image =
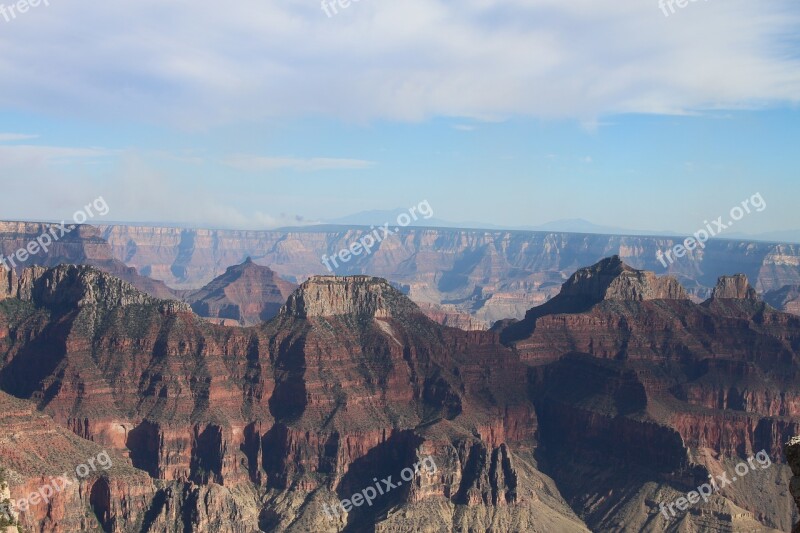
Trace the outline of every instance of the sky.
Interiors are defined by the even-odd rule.
[[[105,2],[48,0],[21,12],[15,2],[0,0],[0,187],[3,199],[0,220],[61,219],[102,195],[110,207],[108,221],[190,224],[207,227],[261,229],[323,222],[362,211],[404,208],[428,201],[439,220],[482,222],[511,229],[578,217],[603,226],[690,233],[759,192],[768,207],[741,220],[736,231],[751,234],[800,229],[797,200],[800,195],[800,4],[794,0],[695,0],[682,7],[657,0],[402,0],[359,0],[344,8],[330,0],[212,2],[204,0]]]

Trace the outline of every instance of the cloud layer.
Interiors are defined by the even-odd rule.
[[[800,97],[800,59],[790,36],[800,20],[800,7],[793,0],[715,0],[693,2],[666,18],[655,0],[458,0],[360,0],[329,19],[316,0],[288,2],[246,0],[223,4],[206,0],[106,2],[54,1],[8,22],[0,20],[0,108],[114,119],[132,118],[191,129],[277,117],[330,116],[356,122],[382,120],[418,121],[437,116],[500,119],[516,115],[589,121],[614,113],[692,113],[710,109],[754,107],[797,102]]]
[[[312,158],[304,159],[285,157],[268,157],[245,155],[235,155],[226,159],[225,164],[235,169],[247,172],[261,172],[282,169],[289,169],[307,172],[323,170],[353,170],[367,168],[374,164],[366,160],[331,158]]]

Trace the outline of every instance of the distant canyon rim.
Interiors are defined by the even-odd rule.
[[[435,307],[435,312],[464,323],[465,318],[474,321],[473,328],[489,328],[496,320],[522,318],[527,310],[554,297],[565,280],[578,269],[615,254],[634,267],[676,277],[696,302],[709,297],[719,277],[734,272],[745,274],[758,292],[771,304],[791,312],[798,309],[798,288],[800,284],[800,244],[718,239],[709,240],[704,248],[691,251],[665,271],[655,252],[672,248],[684,241],[679,237],[628,236],[570,233],[408,227],[379,243],[370,254],[356,257],[334,273],[338,275],[372,274],[389,280],[418,304]],[[125,266],[137,268],[138,273],[179,291],[198,290],[232,266],[243,263],[249,257],[257,264],[266,266],[296,285],[314,275],[329,274],[318,258],[336,253],[371,233],[369,227],[329,226],[267,231],[220,230],[124,225],[93,226],[85,226],[45,257],[37,258],[37,265],[54,266],[62,262],[85,263],[99,266],[115,264],[111,274]],[[4,222],[0,224],[0,253],[12,253],[41,229],[36,223]],[[156,296],[168,297],[166,290]]]

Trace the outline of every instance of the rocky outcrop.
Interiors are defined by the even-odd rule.
[[[128,531],[142,521],[155,493],[155,488],[146,474],[134,469],[124,457],[76,436],[42,413],[37,412],[34,405],[11,397],[0,392],[0,466],[4,469],[8,484],[10,499],[14,501],[19,523],[26,531],[79,531],[91,524],[98,525],[106,531]],[[44,495],[50,494],[45,502],[41,497],[29,498],[41,488]],[[30,505],[24,507],[17,502],[26,498]]]
[[[123,259],[115,258],[107,242],[101,237],[98,228],[87,225],[67,226],[68,232],[61,236],[61,229],[53,229],[54,234],[59,236],[44,250],[40,249],[38,253],[30,256],[23,262],[16,260],[12,261],[7,259],[19,250],[24,249],[39,236],[50,231],[52,224],[28,222],[0,222],[0,253],[5,265],[19,274],[29,266],[53,267],[62,264],[88,265],[93,266],[131,284],[140,290],[157,298],[168,299],[180,297],[181,292],[170,289],[165,283],[139,274],[135,268],[126,265]],[[0,266],[0,274],[6,274],[6,270]]]
[[[785,451],[785,456],[794,476],[791,480],[791,493],[799,510],[800,508],[800,437],[794,437],[786,444]],[[800,533],[800,522],[793,528],[793,533]]]
[[[166,312],[191,312],[188,305],[173,300],[160,300],[140,291],[127,282],[92,267],[69,265],[63,265],[52,269],[36,266],[23,270],[17,278],[16,271],[6,272],[0,285],[0,300],[6,298],[14,298],[24,301],[29,301],[39,306],[60,308],[72,306],[77,308],[92,307],[101,307],[105,309],[116,309],[132,305],[157,305]]]
[[[712,299],[734,299],[757,300],[758,298],[756,291],[750,285],[747,278],[744,274],[739,274],[732,276],[724,276],[720,277],[712,294]]]
[[[366,316],[372,318],[391,318],[398,313],[403,315],[409,312],[419,312],[417,307],[384,280],[366,276],[339,277],[333,276],[316,276],[303,283],[297,291],[290,296],[280,313],[298,318],[329,317],[341,315]]]
[[[479,331],[488,329],[488,324],[474,318],[467,313],[459,311],[453,305],[439,305],[428,303],[417,303],[424,314],[434,321],[444,326],[451,327],[467,331]]]
[[[561,284],[578,269],[615,254],[635,268],[673,275],[700,300],[710,297],[719,276],[734,272],[745,273],[760,293],[800,282],[800,245],[724,240],[713,240],[665,268],[658,260],[655,252],[672,248],[683,239],[665,237],[617,236],[542,232],[407,228],[374,247],[372,254],[360,256],[337,274],[366,274],[379,276],[408,288],[410,298],[416,302],[457,305],[458,309],[488,323],[505,318],[522,318],[527,310],[557,295]],[[147,275],[166,282],[172,287],[197,289],[222,273],[227,266],[240,263],[249,255],[259,264],[267,264],[286,279],[301,281],[311,276],[329,273],[320,260],[323,255],[331,256],[362,238],[371,229],[340,227],[294,231],[249,231],[138,227],[132,226],[107,226],[101,228],[102,235],[108,242],[113,256]]]
[[[564,293],[530,312],[521,323],[505,322],[490,331],[462,331],[437,324],[389,282],[376,277],[312,277],[294,292],[276,318],[251,328],[226,328],[205,322],[184,306],[156,300],[89,267],[34,268],[4,282],[6,297],[0,304],[0,387],[29,402],[22,416],[11,405],[6,423],[47,414],[73,440],[107,448],[147,484],[110,477],[81,488],[73,506],[100,524],[122,531],[141,516],[143,531],[218,530],[232,532],[349,530],[415,531],[445,527],[452,530],[565,531],[604,530],[659,530],[659,502],[669,502],[762,449],[776,462],[676,520],[673,527],[688,531],[787,528],[791,515],[779,487],[789,468],[778,460],[782,443],[799,432],[800,319],[749,300],[715,297],[708,306],[695,304],[669,280],[638,271],[613,258],[579,272],[564,284]],[[325,509],[388,476],[394,477],[428,457],[438,466],[408,480],[369,505],[327,518]],[[67,449],[56,433],[35,435],[48,450]],[[35,515],[27,524],[60,533],[63,528]],[[27,491],[37,477],[20,481]],[[72,530],[89,529],[89,519]]]
[[[754,294],[743,275],[721,279],[714,297],[700,305],[670,290],[659,295],[680,297],[648,299],[640,281],[653,278],[622,265],[614,257],[579,273],[565,284],[563,293],[530,312],[523,321],[493,328],[530,366],[542,444],[540,455],[552,468],[544,470],[556,480],[567,499],[594,530],[613,530],[624,520],[629,527],[657,531],[641,508],[657,507],[659,500],[669,502],[704,482],[709,476],[734,468],[737,463],[762,451],[777,459],[787,438],[800,432],[799,354],[800,320],[765,306]],[[701,506],[679,518],[682,530],[699,531],[729,527],[735,530],[753,526],[755,520],[776,530],[786,530],[790,513],[778,495],[754,497],[761,487],[780,481],[788,467],[777,464],[759,478],[753,476],[707,508]],[[603,479],[597,491],[586,479]],[[601,466],[586,468],[587,461]]]
[[[710,296],[719,276],[733,271],[745,273],[760,293],[800,282],[800,245],[721,240],[714,240],[665,268],[657,259],[656,252],[674,247],[681,240],[665,237],[618,236],[539,232],[408,228],[378,244],[370,255],[362,255],[335,273],[378,275],[406,288],[411,299],[419,303],[452,305],[487,325],[504,318],[522,318],[527,310],[557,295],[561,284],[578,269],[616,253],[632,267],[675,276],[698,302]],[[328,273],[320,257],[335,255],[370,232],[369,228],[331,227],[298,231],[249,231],[143,227],[115,225],[95,229],[85,226],[45,254],[32,260],[47,267],[63,263],[94,265],[159,298],[181,298],[186,290],[196,291],[250,256],[258,264],[267,265],[286,279],[299,283],[311,276]],[[27,223],[0,223],[0,253],[11,254],[37,236],[41,227]]]
[[[178,532],[201,531],[220,531],[228,533],[248,533],[257,530],[259,508],[256,494],[237,494],[222,486],[175,482],[167,483],[152,479],[145,471],[133,467],[126,451],[120,453],[80,438],[36,409],[32,403],[19,400],[0,392],[0,468],[8,479],[7,497],[15,502],[13,514],[24,531],[43,531],[56,533],[80,531],[105,531],[114,533],[172,531]],[[31,504],[23,509],[18,502],[24,498]]]
[[[246,326],[255,325],[268,320],[275,316],[297,286],[283,279],[267,267],[256,264],[248,257],[245,262],[239,265],[229,267],[225,273],[214,280],[202,289],[185,297],[195,312],[202,317],[226,320]]]
[[[603,260],[590,267],[579,269],[563,284],[560,293],[542,305],[529,310],[523,320],[510,324],[502,330],[502,341],[509,344],[526,339],[526,344],[516,344],[517,348],[523,353],[536,348],[536,341],[531,336],[537,327],[548,338],[547,329],[552,317],[565,314],[574,315],[588,311],[600,304],[615,309],[621,306],[635,307],[641,303],[661,301],[666,305],[678,308],[691,304],[689,296],[677,280],[671,277],[657,277],[654,273],[637,270],[624,263],[618,255]],[[612,337],[617,338],[615,331],[626,324],[612,320],[603,326],[610,329]],[[580,331],[579,322],[592,321],[592,317],[568,317],[567,321],[573,319],[576,333]],[[609,354],[618,352],[620,344],[611,338],[611,343],[603,343]],[[573,351],[585,351],[585,345],[595,340],[588,338],[573,344]],[[557,353],[565,341],[573,343],[573,339],[552,339]],[[549,337],[541,346],[546,352],[551,346]],[[650,328],[651,324],[642,324],[646,328]]]
[[[621,292],[633,297],[628,299],[606,297],[598,301],[598,296],[607,292],[596,290],[598,278],[581,270],[565,284],[566,291],[543,305],[529,311],[524,320],[509,325],[500,334],[504,342],[515,347],[525,361],[549,361],[571,351],[590,353],[604,358],[649,359],[654,360],[677,359],[690,354],[698,361],[704,358],[715,359],[721,354],[737,353],[744,359],[760,360],[765,367],[780,360],[784,335],[794,336],[798,322],[796,318],[767,308],[759,299],[713,298],[699,305],[677,293],[667,291],[660,295],[675,294],[679,298],[640,299],[642,288]],[[604,283],[633,287],[630,281],[611,281],[627,276],[637,279],[646,275],[615,267]],[[739,294],[726,279],[719,294]],[[746,278],[732,278],[733,284],[742,282],[741,295],[753,295],[746,288]],[[607,261],[592,267],[591,272],[607,272]],[[749,330],[744,330],[742,321],[752,322]],[[662,282],[671,287],[673,282],[668,278]],[[738,338],[743,335],[751,339],[746,342]]]
[[[427,318],[410,300],[384,280],[362,276],[313,278],[295,291],[278,317],[255,328],[227,328],[211,325],[184,308],[165,309],[165,303],[142,294],[88,267],[61,267],[23,272],[27,298],[7,298],[0,308],[0,387],[31,400],[63,427],[128,459],[140,476],[153,481],[143,497],[108,482],[87,489],[103,523],[124,515],[125,504],[136,501],[148,531],[220,530],[241,533],[257,530],[301,531],[351,528],[388,520],[390,509],[433,505],[447,510],[451,524],[465,519],[474,529],[488,529],[494,516],[504,524],[532,524],[544,530],[543,517],[565,530],[584,531],[584,526],[563,501],[549,479],[516,455],[530,453],[537,426],[533,405],[527,400],[524,368],[513,351],[499,344],[497,334],[444,328]],[[324,508],[383,477],[394,476],[429,455],[443,468],[392,493],[372,508],[350,512],[338,525],[325,518]],[[430,514],[418,512],[417,519],[430,525]],[[467,519],[456,509],[466,506],[473,509]]]
[[[690,299],[685,290],[675,278],[667,277],[659,278],[654,273],[634,269],[623,262],[619,256],[614,256],[603,260],[591,267],[579,269],[562,287],[559,298],[565,299],[569,298],[584,299],[594,303],[606,300],[643,301],[661,299]]]
[[[746,276],[742,274],[732,276],[724,276],[720,277],[711,297],[701,305],[711,310],[716,314],[734,318],[740,318],[746,320],[757,320],[764,312],[772,313],[771,309],[759,298],[756,292],[750,285]]]
[[[19,515],[12,503],[12,496],[6,478],[6,472],[4,468],[0,467],[0,532],[5,533],[19,533],[18,524]]]

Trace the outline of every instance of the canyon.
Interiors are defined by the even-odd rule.
[[[335,273],[339,275],[376,274],[396,284],[417,303],[451,306],[488,326],[504,318],[522,318],[527,310],[557,295],[561,284],[577,269],[616,254],[635,268],[673,275],[698,302],[709,297],[719,276],[732,273],[744,273],[760,294],[800,283],[800,245],[736,240],[712,240],[664,269],[656,257],[656,251],[671,248],[683,241],[683,237],[618,236],[571,233],[428,228],[404,228],[376,246],[371,254],[356,256]],[[297,284],[311,276],[329,273],[320,261],[323,255],[333,256],[370,232],[369,228],[330,226],[268,231],[213,230],[113,225],[99,227],[97,237],[108,242],[107,255],[173,288],[196,290],[224,272],[228,266],[242,263],[247,257]]]
[[[675,280],[637,271],[614,256],[578,272],[565,283],[560,295],[529,311],[522,321],[509,323],[500,329],[501,338],[528,364],[542,437],[541,457],[551,466],[543,471],[552,476],[573,508],[586,510],[582,516],[595,530],[613,530],[658,531],[667,526],[642,511],[657,502],[671,501],[703,483],[709,476],[732,470],[736,458],[751,457],[763,449],[777,464],[756,477],[740,479],[723,501],[703,502],[673,525],[702,532],[722,514],[732,520],[735,531],[746,531],[752,519],[780,531],[790,530],[794,511],[788,490],[790,474],[782,464],[783,445],[799,432],[800,381],[798,377],[799,317],[776,311],[760,300],[744,275],[720,277],[710,299],[697,305]],[[767,497],[759,485],[767,483],[784,489]],[[602,479],[593,489],[586,479]]]
[[[31,491],[47,476],[81,462],[102,448],[114,456],[114,468],[17,517],[24,528],[57,532],[97,527],[105,531],[417,531],[430,526],[432,516],[447,528],[510,531],[641,531],[729,529],[733,531],[787,531],[798,518],[790,490],[792,471],[783,456],[783,445],[800,432],[800,391],[797,386],[800,318],[777,311],[762,302],[744,275],[720,277],[707,300],[698,304],[677,280],[634,269],[616,255],[579,270],[564,283],[559,294],[518,320],[499,321],[491,331],[465,331],[436,324],[398,288],[374,276],[313,276],[296,288],[271,320],[249,327],[225,327],[196,316],[188,303],[149,296],[127,282],[91,266],[34,267],[5,275],[0,287],[0,385],[4,416],[0,420],[0,465],[6,469],[13,498]],[[774,463],[665,525],[657,507],[762,449]],[[424,472],[402,488],[341,516],[328,517],[323,508],[428,456],[436,459],[436,472]]]
[[[675,277],[696,302],[709,298],[719,276],[732,273],[745,273],[759,294],[787,292],[787,296],[770,296],[769,303],[785,311],[798,314],[797,292],[791,288],[800,284],[800,244],[714,239],[664,269],[656,257],[656,251],[670,248],[684,240],[678,237],[623,236],[570,233],[434,228],[404,228],[375,246],[372,253],[359,255],[335,271],[336,275],[377,275],[390,281],[441,323],[471,329],[488,329],[497,319],[522,318],[529,308],[542,304],[558,294],[561,285],[575,270],[616,254],[633,267]],[[297,285],[312,276],[329,274],[320,257],[334,255],[366,235],[370,228],[326,226],[267,231],[218,230],[121,225],[81,226],[47,253],[34,258],[24,265],[90,264],[130,282],[142,290],[160,298],[184,299],[226,273],[227,268],[242,264],[249,258],[256,265],[268,267],[284,280]],[[7,255],[26,245],[42,231],[42,223],[0,222],[0,253]],[[248,320],[232,319],[249,325]]]
[[[375,265],[352,265],[348,276],[317,275],[299,243],[312,237],[283,237],[267,266],[219,233],[208,250],[196,244],[181,258],[167,257],[173,232],[162,233],[163,248],[141,242],[120,255],[107,231],[83,225],[36,265],[3,274],[0,285],[0,459],[11,499],[19,499],[52,477],[107,449],[115,466],[16,517],[23,529],[55,532],[89,530],[126,531],[419,531],[436,525],[449,530],[543,531],[788,531],[798,520],[794,454],[783,446],[800,432],[800,317],[780,311],[763,300],[791,302],[796,267],[792,245],[751,244],[740,249],[729,242],[696,265],[712,271],[714,261],[738,260],[744,273],[662,276],[642,270],[615,252],[573,268],[576,260],[597,250],[576,252],[577,243],[613,238],[567,236],[568,250],[551,247],[552,261],[513,267],[507,242],[502,255],[486,247],[490,232],[415,229],[397,238],[409,248],[381,260],[399,262],[390,280],[361,273]],[[772,463],[675,517],[663,517],[658,508],[763,450]],[[435,458],[436,472],[422,472],[400,488],[346,514],[326,515],[327,507],[425,458]],[[7,252],[44,227],[34,223],[4,223],[0,248]],[[539,279],[538,293],[492,279]],[[512,307],[485,305],[508,289],[516,295]],[[153,281],[155,260],[160,255],[171,274]],[[497,320],[486,309],[507,309],[539,302]],[[448,237],[465,238],[445,258]],[[476,306],[476,287],[493,295]],[[450,298],[472,289],[472,299]]]
[[[255,328],[225,328],[196,317],[186,303],[156,299],[91,266],[62,266],[51,269],[36,267],[8,275],[0,291],[1,388],[58,427],[115,453],[125,468],[100,481],[107,503],[91,505],[61,493],[50,506],[19,515],[23,527],[49,531],[70,531],[65,509],[74,503],[77,515],[96,516],[106,531],[279,531],[356,530],[382,513],[418,502],[417,520],[425,521],[429,507],[467,527],[527,528],[529,523],[554,524],[560,529],[586,530],[547,477],[509,450],[517,442],[526,447],[535,430],[535,414],[518,377],[521,366],[512,351],[499,345],[495,334],[445,328],[427,318],[411,300],[379,278],[313,278],[297,289],[274,319]],[[435,456],[439,470],[378,501],[375,506],[332,523],[321,507],[369,484],[373,476],[396,475],[422,453]],[[42,476],[16,468],[9,488],[16,497],[37,484]],[[11,417],[1,429],[7,434],[34,432]],[[409,520],[388,517],[382,522],[407,531]],[[41,445],[53,444],[55,437],[37,436]],[[135,501],[140,513],[131,513],[127,506]],[[66,457],[81,457],[65,449]]]

